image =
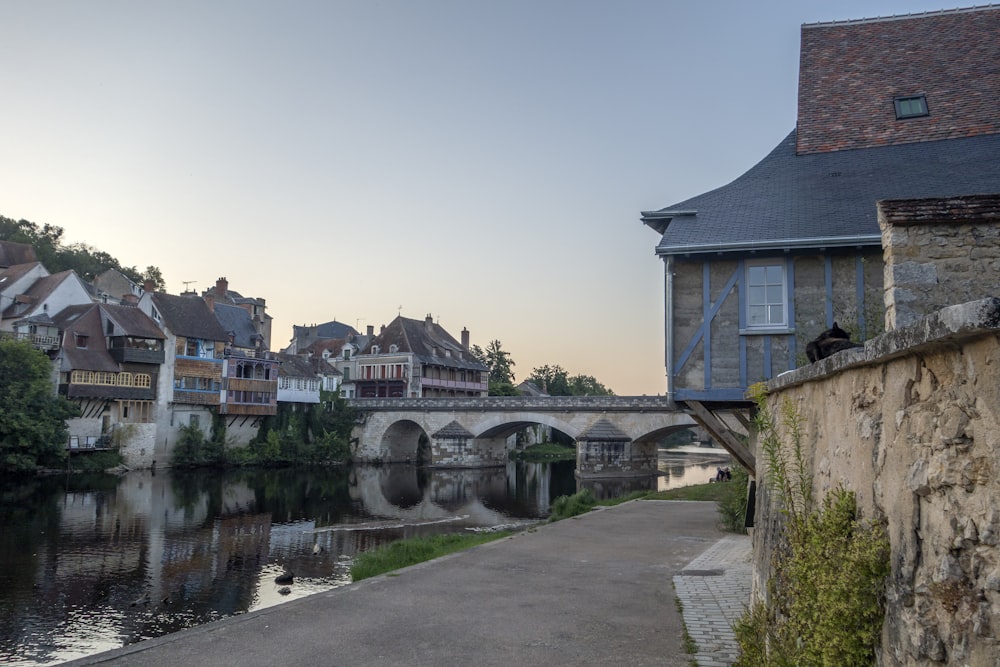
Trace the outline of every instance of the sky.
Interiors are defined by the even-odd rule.
[[[397,316],[434,319],[457,339],[465,327],[480,348],[497,339],[513,361],[516,382],[541,365],[560,365],[571,375],[590,375],[620,395],[664,394],[663,265],[653,252],[659,236],[639,221],[640,215],[726,184],[758,162],[795,127],[800,27],[806,23],[877,17],[970,6],[918,0],[774,0],[538,0],[110,1],[0,0],[0,216],[62,227],[66,243],[86,243],[133,267],[159,266],[170,293],[208,289],[223,275],[240,295],[265,299],[273,320],[272,350],[287,346],[294,325],[340,322],[377,331]]]

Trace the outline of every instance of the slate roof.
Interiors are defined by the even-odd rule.
[[[151,295],[152,302],[161,316],[164,324],[174,335],[200,339],[228,342],[228,335],[203,299],[196,296],[177,296],[158,292]]]
[[[278,354],[277,358],[279,362],[279,376],[300,377],[312,379],[316,378],[316,374],[313,370],[311,364],[305,359],[296,355],[282,354]]]
[[[596,441],[631,441],[631,438],[606,419],[599,419],[589,428],[585,432],[578,436],[577,440]]]
[[[62,343],[60,357],[60,370],[64,372],[75,370],[117,372],[121,369],[108,351],[98,304],[83,304],[66,307],[52,319],[62,333]],[[77,348],[76,343],[76,334],[86,336],[88,340],[87,348]]]
[[[388,353],[391,346],[396,345],[400,353],[412,353],[415,359],[425,364],[446,367],[485,371],[489,368],[480,362],[454,338],[438,324],[428,320],[417,320],[398,316],[377,335],[369,341],[361,354],[370,354],[373,346],[378,345],[381,353]]]
[[[114,323],[115,327],[114,335],[121,335],[139,338],[164,340],[165,336],[153,320],[138,308],[130,305],[98,304],[103,314]]]
[[[1000,193],[1000,134],[802,155],[795,154],[796,134],[793,130],[766,158],[729,184],[657,211],[643,211],[641,220],[663,235],[655,251],[661,255],[811,247],[880,245],[880,233],[877,221],[876,202],[885,199],[902,199]]]
[[[75,274],[72,270],[67,270],[62,272],[42,277],[35,281],[28,289],[24,291],[24,295],[30,298],[30,306],[28,310],[33,310],[38,304],[42,304],[56,289],[61,284]],[[11,303],[4,312],[4,317],[13,317],[17,309],[17,303]]]
[[[438,438],[468,439],[476,437],[456,421],[453,420],[444,427],[435,433],[431,437]]]
[[[240,306],[228,305],[216,302],[214,308],[214,314],[220,325],[227,333],[227,341],[229,331],[234,334],[233,344],[236,347],[253,349],[257,347],[257,339],[261,337],[253,323],[250,313]]]

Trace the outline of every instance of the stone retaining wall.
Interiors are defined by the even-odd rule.
[[[856,493],[861,518],[885,521],[891,545],[891,568],[880,665],[996,665],[1000,649],[1000,345],[1000,300],[989,295],[1000,294],[1000,196],[879,203],[886,262],[885,296],[887,332],[858,349],[847,350],[768,382],[770,409],[789,401],[802,420],[802,441],[816,500],[839,485]],[[763,454],[758,450],[757,523],[754,536],[754,594],[762,595],[771,572],[771,553],[780,540],[781,515],[768,490]],[[787,429],[779,423],[786,443],[792,442]],[[944,307],[961,299],[969,302]]]

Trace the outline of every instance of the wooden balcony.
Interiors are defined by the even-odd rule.
[[[173,402],[178,403],[200,405],[214,405],[216,406],[220,404],[220,391],[198,391],[178,389],[175,388],[173,392]]]
[[[109,351],[113,359],[119,363],[137,363],[160,364],[164,363],[165,357],[164,350],[153,350],[142,348],[118,347],[112,347]]]
[[[278,388],[278,384],[277,380],[259,380],[239,378],[224,378],[223,383],[224,389],[232,391],[238,391],[261,392],[273,394],[277,392]]]
[[[277,414],[277,405],[234,403],[227,402],[219,405],[219,414],[232,415],[270,416]]]

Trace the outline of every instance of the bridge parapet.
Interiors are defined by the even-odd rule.
[[[525,411],[567,412],[572,411],[599,412],[678,412],[677,405],[663,396],[556,396],[550,397],[494,396],[490,397],[456,398],[358,398],[348,399],[348,404],[361,411],[437,411],[502,412]]]

